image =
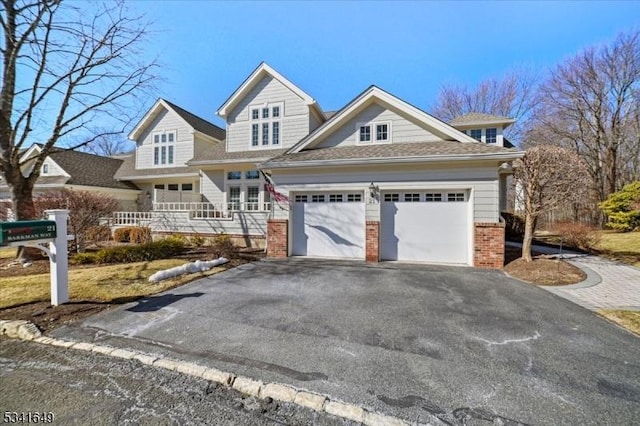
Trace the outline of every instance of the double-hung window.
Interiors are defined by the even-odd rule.
[[[174,154],[175,150],[176,135],[176,131],[167,131],[163,132],[157,132],[153,134],[153,162],[154,166],[158,166],[173,165],[175,162]]]
[[[497,129],[495,128],[487,128],[485,132],[485,142],[488,144],[495,144],[497,141]]]
[[[273,146],[279,146],[281,142],[281,123],[284,103],[271,103],[258,106],[249,107],[250,112],[251,132],[250,146],[253,148],[267,148]]]
[[[479,141],[481,141],[482,135],[482,129],[472,129],[469,131],[469,135],[473,138]]]

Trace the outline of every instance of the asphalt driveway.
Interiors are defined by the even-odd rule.
[[[294,260],[249,264],[91,318],[80,325],[56,330],[55,335],[160,353],[267,381],[291,384],[414,421],[480,424],[487,422],[546,424],[573,424],[634,423],[640,416],[640,339],[585,310],[548,292],[509,278],[499,272],[464,268],[391,264],[369,265],[353,262]]]

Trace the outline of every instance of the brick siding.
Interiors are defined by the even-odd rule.
[[[366,253],[365,255],[366,261],[371,262],[379,262],[379,242],[380,226],[380,222],[376,221],[366,221],[366,244],[365,249]]]
[[[500,223],[474,223],[474,266],[479,268],[500,269],[504,268],[504,252],[505,230],[504,224]]]
[[[288,220],[284,219],[269,219],[267,225],[267,257],[274,258],[286,258],[288,255]]]

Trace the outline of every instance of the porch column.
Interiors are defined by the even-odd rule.
[[[367,262],[379,262],[380,259],[379,254],[379,245],[380,223],[379,221],[372,221],[366,220],[366,234],[365,257]]]
[[[504,261],[505,225],[502,223],[474,223],[474,266],[479,268],[496,269],[502,269],[504,266]]]

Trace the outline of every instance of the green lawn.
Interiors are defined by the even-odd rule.
[[[205,272],[185,275],[155,283],[150,283],[147,278],[155,272],[184,264],[186,260],[176,259],[165,259],[146,262],[100,266],[77,267],[69,270],[69,292],[71,301],[95,301],[110,302],[155,294],[186,283],[195,279],[223,271],[225,267],[217,267]],[[43,274],[8,277],[0,280],[0,309],[32,302],[45,301],[50,298],[50,278],[48,273]]]
[[[600,234],[601,239],[596,248],[605,256],[612,259],[640,267],[640,232],[630,232],[624,233],[609,231],[602,231]]]

